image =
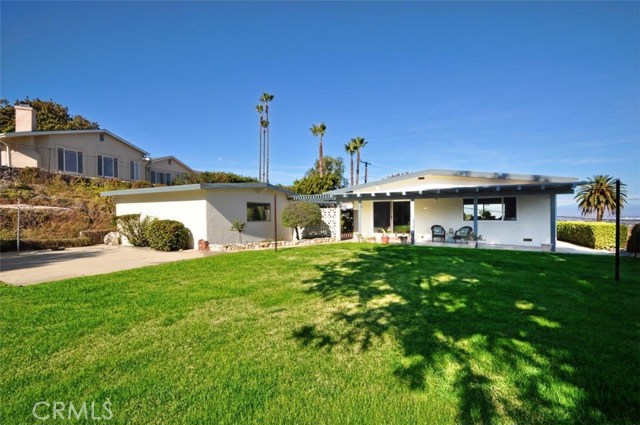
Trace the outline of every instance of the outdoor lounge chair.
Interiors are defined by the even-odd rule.
[[[469,238],[471,234],[473,231],[472,227],[468,226],[464,226],[455,232],[453,239],[454,239],[454,243],[457,243],[458,241],[468,243]]]
[[[439,238],[444,242],[445,242],[446,238],[446,232],[444,228],[442,226],[438,225],[433,225],[432,227],[431,225],[432,235],[432,241],[434,241]]]

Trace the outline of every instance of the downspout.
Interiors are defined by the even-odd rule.
[[[7,159],[8,163],[8,167],[11,168],[12,167],[11,162],[11,152],[10,147],[7,142],[6,143],[3,139],[6,137],[6,133],[1,133],[0,136],[0,144],[4,145],[6,147]]]

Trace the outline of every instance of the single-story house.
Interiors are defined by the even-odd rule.
[[[116,210],[116,215],[137,214],[163,219],[170,219],[180,221],[190,230],[192,237],[190,247],[197,246],[197,242],[202,239],[212,244],[228,244],[240,242],[238,233],[231,230],[232,222],[237,219],[247,223],[242,236],[242,242],[256,242],[268,240],[292,241],[293,230],[282,225],[281,214],[293,192],[265,183],[216,183],[214,184],[197,184],[111,191],[101,193],[101,196],[112,196]]]
[[[174,156],[164,156],[166,157],[151,158],[147,178],[152,183],[171,185],[175,179],[186,174],[195,173],[197,172]]]
[[[439,225],[448,230],[446,240],[451,241],[454,232],[463,226],[471,227],[475,235],[481,235],[486,244],[525,246],[538,246],[549,244],[555,251],[556,239],[556,196],[560,194],[572,194],[579,183],[578,178],[536,175],[428,169],[333,191],[326,193],[340,203],[352,202],[354,206],[354,231],[364,236],[380,236],[383,230],[392,233],[403,233],[409,235],[412,243],[431,241],[432,234],[431,226]]]
[[[59,171],[73,175],[93,177],[111,177],[126,180],[145,180],[145,166],[148,153],[144,150],[105,129],[56,131],[36,131],[36,113],[32,107],[16,104],[16,132],[0,134],[1,164],[16,168],[36,167],[50,171]]]

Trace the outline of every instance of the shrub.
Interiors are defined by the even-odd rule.
[[[135,246],[142,247],[146,247],[150,246],[148,238],[148,234],[151,224],[156,220],[147,216],[141,219],[139,214],[126,214],[128,215],[117,216],[115,219],[119,232],[127,238],[128,242]]]
[[[182,223],[174,220],[153,220],[148,227],[147,235],[146,234],[150,247],[156,250],[167,251],[174,251],[189,248],[190,232]]]
[[[607,249],[615,247],[615,224],[611,223],[595,222],[559,222],[557,226],[557,234],[558,240],[569,242],[578,245],[596,249]],[[620,243],[623,247],[628,237],[628,230],[626,225],[620,225]]]
[[[38,250],[55,248],[60,247],[79,247],[92,245],[90,239],[86,237],[80,237],[76,238],[34,240],[30,239],[20,239],[20,251],[33,250]],[[0,252],[17,251],[17,240],[12,239],[10,240],[0,240]]]
[[[628,240],[626,248],[627,252],[635,254],[640,253],[640,223],[636,223],[633,227],[631,231],[631,235]]]
[[[114,230],[106,230],[86,230],[80,231],[80,237],[85,237],[89,239],[91,245],[100,244],[104,243],[104,237],[109,233]]]
[[[322,222],[322,217],[320,207],[316,204],[305,202],[291,202],[286,206],[282,212],[282,222],[284,226],[290,227],[295,229],[297,239],[300,239],[298,229],[318,225]]]

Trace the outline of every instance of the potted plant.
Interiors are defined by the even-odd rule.
[[[387,229],[381,228],[379,230],[382,234],[381,239],[381,243],[384,244],[389,244],[389,236],[386,230]]]

